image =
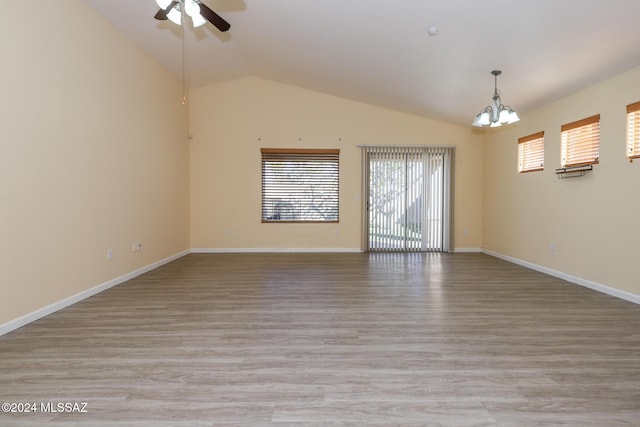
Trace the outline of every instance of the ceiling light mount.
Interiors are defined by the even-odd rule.
[[[509,124],[514,123],[520,120],[516,112],[510,107],[502,104],[499,92],[497,88],[497,77],[503,72],[500,70],[494,70],[490,72],[494,77],[494,94],[490,105],[484,108],[476,117],[472,124],[478,127],[488,126],[493,127],[498,127],[504,124]]]

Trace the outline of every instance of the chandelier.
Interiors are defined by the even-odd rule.
[[[481,127],[485,126],[498,127],[504,124],[509,124],[514,123],[520,120],[516,112],[510,107],[502,104],[499,92],[497,88],[497,78],[502,72],[499,70],[494,70],[490,73],[494,76],[495,82],[494,94],[490,105],[486,107],[478,114],[473,122],[473,126]]]

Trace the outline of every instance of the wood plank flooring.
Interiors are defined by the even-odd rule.
[[[0,338],[0,402],[36,403],[38,413],[0,413],[0,426],[147,426],[402,425],[485,426],[556,425],[593,426],[640,425],[640,306],[538,273],[483,254],[375,254],[192,254],[33,323]],[[86,413],[42,412],[40,404],[86,402]]]

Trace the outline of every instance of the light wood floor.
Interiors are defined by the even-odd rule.
[[[59,426],[131,426],[412,425],[477,426],[561,425],[592,426],[640,425],[640,306],[480,254],[192,254],[6,335],[0,338],[0,402],[87,402],[87,413],[28,414],[0,413],[0,426],[29,426],[46,422]]]

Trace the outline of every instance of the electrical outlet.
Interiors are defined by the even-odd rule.
[[[553,252],[556,250],[556,243],[554,242],[550,242],[549,246],[549,250]]]
[[[113,253],[112,249],[108,249],[107,252],[107,258],[108,260],[112,260],[113,258]]]

